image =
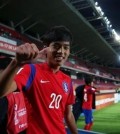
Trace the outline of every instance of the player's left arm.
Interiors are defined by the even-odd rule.
[[[100,93],[100,90],[96,89],[96,92],[99,93]]]
[[[94,92],[100,93],[100,89],[99,91],[96,87],[92,87],[91,90],[91,92],[96,93]]]
[[[100,89],[99,91],[96,87],[92,87],[95,88],[95,92],[100,93]]]
[[[72,106],[71,105],[67,105],[65,111],[65,120],[69,129],[70,129],[71,133],[72,134],[78,134],[77,128],[74,117],[72,111]]]

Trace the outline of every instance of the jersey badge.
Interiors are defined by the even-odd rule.
[[[64,91],[67,93],[68,91],[68,84],[65,82],[63,82],[63,85],[62,83]]]

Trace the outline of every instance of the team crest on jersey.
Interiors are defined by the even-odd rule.
[[[65,92],[68,92],[68,84],[65,82],[63,82],[63,88]]]

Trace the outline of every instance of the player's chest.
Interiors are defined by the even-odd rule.
[[[62,94],[66,93],[65,94],[69,92],[69,83],[67,79],[63,79],[61,76],[50,73],[42,73],[44,74],[40,74],[36,76],[35,84],[39,91],[42,92],[49,94],[49,93],[53,92],[57,94]]]

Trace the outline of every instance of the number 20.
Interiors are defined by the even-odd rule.
[[[54,108],[58,109],[60,104],[60,102],[62,98],[62,96],[61,95],[57,95],[54,93],[52,93],[50,97],[52,98],[52,100],[50,104],[49,103],[49,108],[53,109]]]

